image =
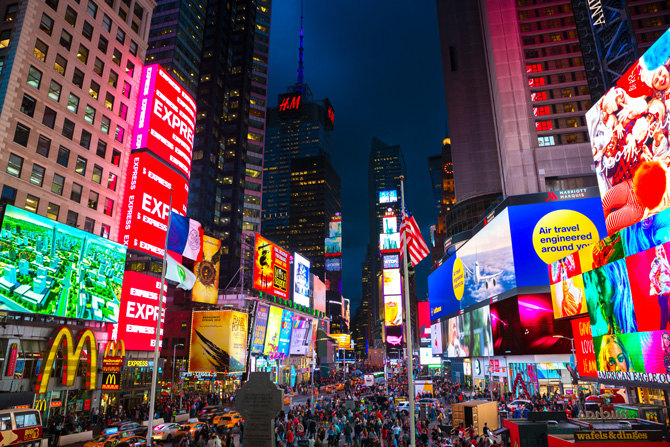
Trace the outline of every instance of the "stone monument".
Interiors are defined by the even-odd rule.
[[[244,426],[243,445],[253,447],[274,447],[274,419],[284,407],[284,392],[271,381],[269,372],[254,372],[249,374],[249,380],[241,387],[236,396],[236,408],[244,418]]]

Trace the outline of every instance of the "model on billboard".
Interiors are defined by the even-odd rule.
[[[592,332],[594,337],[602,335],[638,332],[630,285],[626,271],[625,261],[620,260],[583,274],[587,300],[587,305],[592,327]]]
[[[625,229],[621,232],[624,246],[625,255],[630,256],[670,241],[670,209],[649,217]]]
[[[623,342],[617,337],[613,335],[607,335],[602,337],[600,346],[598,359],[599,365],[599,370],[611,372],[635,372],[634,366]]]
[[[665,249],[663,245],[660,245],[655,248],[655,257],[652,262],[649,275],[650,287],[650,295],[657,295],[660,309],[661,327],[663,329],[667,328],[670,311],[669,305],[670,291],[670,266]]]

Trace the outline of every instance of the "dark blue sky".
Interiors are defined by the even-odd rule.
[[[433,201],[427,163],[427,156],[439,154],[445,133],[446,112],[444,86],[435,1],[431,0],[417,2],[385,1],[338,1],[306,0],[304,6],[304,35],[305,81],[310,87],[316,99],[329,98],[335,110],[335,130],[333,134],[332,160],[342,180],[343,248],[343,293],[356,309],[361,295],[361,267],[369,237],[368,223],[367,180],[368,159],[372,137],[376,136],[389,145],[401,144],[407,167],[406,190],[407,204],[421,228],[425,241],[430,244],[429,226],[436,223],[437,213]],[[268,106],[277,106],[277,95],[296,82],[297,76],[300,16],[300,0],[274,0],[273,3],[270,48]],[[419,298],[427,296],[426,277],[431,263],[429,257],[418,265],[417,289]]]

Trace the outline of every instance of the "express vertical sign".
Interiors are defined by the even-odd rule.
[[[158,308],[161,282],[159,278],[132,271],[125,271],[122,294],[124,298],[121,304],[118,327],[118,340],[123,340],[125,344],[125,349],[145,351],[153,350],[155,346],[156,323],[158,318]],[[160,340],[162,344],[164,318],[164,312],[161,324]],[[165,294],[163,300],[165,306]]]

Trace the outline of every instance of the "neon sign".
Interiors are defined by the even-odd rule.
[[[291,94],[279,95],[279,102],[278,111],[282,112],[294,110],[299,110],[302,94],[300,93],[296,94],[295,93]]]

